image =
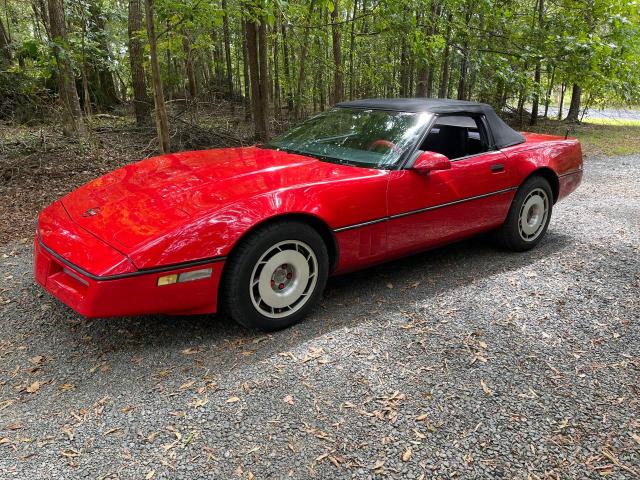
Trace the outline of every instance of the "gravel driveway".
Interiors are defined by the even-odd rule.
[[[583,187],[557,207],[547,236],[536,250],[521,255],[498,251],[486,240],[476,239],[357,273],[330,280],[323,304],[305,323],[269,336],[245,330],[223,317],[149,317],[86,321],[33,285],[29,241],[0,247],[0,478],[224,478],[502,478],[637,478],[640,473],[640,156],[589,159]]]

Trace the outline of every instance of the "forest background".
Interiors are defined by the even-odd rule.
[[[111,168],[161,152],[240,145],[263,140],[342,100],[372,97],[444,97],[487,102],[516,128],[574,135],[582,140],[587,153],[622,154],[640,151],[640,114],[632,107],[640,103],[640,14],[638,1],[609,0],[183,0],[0,0],[0,172],[4,238],[24,234],[36,210],[55,197]]]

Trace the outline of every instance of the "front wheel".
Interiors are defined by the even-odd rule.
[[[222,294],[223,306],[235,321],[247,327],[270,331],[284,328],[301,321],[319,299],[327,280],[329,264],[326,245],[317,231],[305,223],[284,221],[271,224],[257,230],[241,242],[228,260],[222,286]]]
[[[518,190],[512,202],[506,221],[497,233],[498,240],[505,247],[514,251],[526,251],[536,246],[545,234],[551,217],[553,204],[553,195],[548,181],[540,176],[533,176],[525,181]]]

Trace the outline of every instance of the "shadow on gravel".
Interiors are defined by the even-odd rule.
[[[377,317],[382,312],[412,309],[416,300],[426,300],[472,282],[498,274],[519,269],[571,246],[573,242],[570,236],[549,231],[542,243],[533,252],[515,253],[499,250],[483,237],[476,238],[357,272],[330,279],[321,306],[314,311],[306,321],[289,329],[271,334],[250,331],[237,325],[225,315],[184,317],[159,315],[131,318],[115,318],[86,321],[69,310],[59,316],[69,318],[61,333],[73,344],[90,343],[104,353],[125,353],[134,354],[151,351],[162,352],[162,356],[180,355],[183,350],[196,347],[201,351],[207,351],[207,363],[214,362],[219,372],[232,368],[236,353],[246,351],[242,363],[256,362],[282,351],[291,349],[314,338],[345,327],[355,327],[364,320]],[[67,309],[60,304],[53,308]]]

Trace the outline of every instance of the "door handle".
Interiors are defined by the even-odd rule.
[[[504,165],[502,164],[492,164],[490,168],[493,173],[496,173],[504,171]]]

